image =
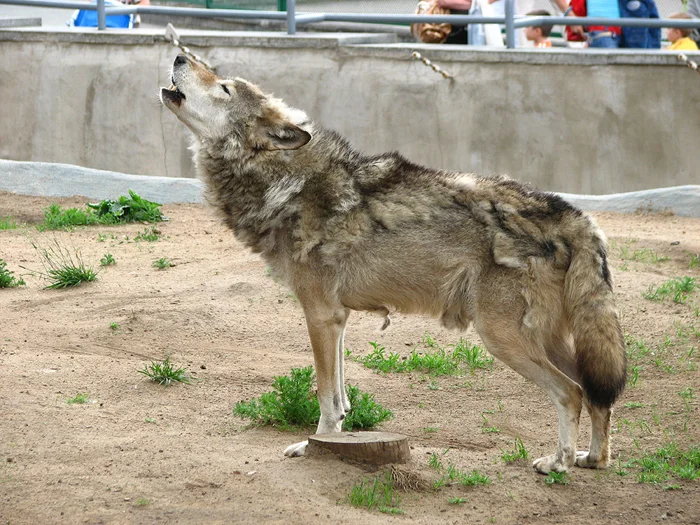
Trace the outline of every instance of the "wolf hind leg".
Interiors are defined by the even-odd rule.
[[[591,420],[592,430],[589,451],[577,451],[575,465],[581,467],[603,469],[608,467],[610,456],[610,427],[612,412],[611,407],[602,407],[591,404],[588,400],[584,400],[588,412]]]
[[[321,415],[316,433],[320,434],[340,432],[346,412],[345,405],[347,399],[343,383],[343,371],[342,350],[345,327],[350,311],[342,306],[331,306],[324,302],[304,300],[300,296],[300,301],[304,308],[308,331],[313,351]],[[284,451],[284,456],[295,457],[304,455],[309,441],[303,441],[289,446]]]
[[[558,418],[558,447],[554,454],[536,459],[532,466],[540,473],[565,472],[574,465],[576,457],[576,446],[583,395],[581,387],[574,381],[550,362],[542,344],[523,332],[516,319],[496,316],[489,319],[479,316],[476,323],[476,329],[490,352],[518,373],[536,384],[545,391],[556,407]]]

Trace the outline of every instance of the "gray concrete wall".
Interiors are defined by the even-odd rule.
[[[487,173],[504,173],[547,190],[575,193],[600,194],[699,183],[700,78],[668,52],[608,54],[604,52],[569,50],[497,51],[386,43],[393,36],[310,34],[295,39],[279,34],[181,32],[181,40],[216,66],[221,75],[245,77],[309,113],[315,120],[346,135],[356,147],[368,153],[397,150],[415,162],[440,168]],[[158,103],[159,86],[168,84],[168,69],[178,51],[158,34],[144,30],[121,32],[50,33],[40,29],[0,30],[0,159],[65,163],[127,173],[174,177],[193,176],[186,129]],[[416,48],[456,77],[449,82],[409,56]]]

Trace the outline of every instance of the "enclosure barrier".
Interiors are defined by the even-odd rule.
[[[122,7],[107,7],[104,0],[97,0],[96,4],[56,0],[0,0],[0,4],[90,10],[98,10],[98,30],[106,30],[106,15],[131,14],[155,14],[207,18],[251,19],[266,20],[281,20],[287,22],[287,34],[295,35],[297,25],[322,22],[345,22],[394,24],[433,23],[450,23],[455,25],[486,24],[497,24],[505,26],[507,48],[511,49],[515,47],[515,29],[546,24],[559,25],[594,25],[630,27],[669,28],[682,28],[691,29],[700,28],[700,19],[686,20],[674,19],[626,18],[574,17],[554,16],[515,16],[515,0],[505,0],[505,16],[491,17],[464,15],[415,15],[340,13],[296,13],[296,0],[286,0],[286,11],[273,11],[183,8],[174,7],[126,5]]]

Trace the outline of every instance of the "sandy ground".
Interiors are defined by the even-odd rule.
[[[690,270],[691,255],[700,253],[700,220],[661,215],[596,215],[611,241],[611,260],[624,330],[655,350],[641,362],[638,382],[627,389],[616,410],[613,435],[614,465],[606,471],[572,470],[569,485],[549,485],[526,463],[505,464],[499,457],[519,435],[533,458],[552,452],[556,445],[556,414],[545,394],[501,364],[472,376],[438,378],[435,384],[420,374],[379,375],[348,358],[345,377],[396,413],[381,429],[409,435],[412,459],[406,470],[431,483],[440,476],[428,466],[429,453],[449,450],[443,460],[464,471],[479,470],[493,481],[487,486],[415,490],[401,494],[402,515],[395,516],[351,507],[345,500],[354,484],[382,473],[332,459],[284,458],[282,450],[305,435],[266,428],[251,429],[231,412],[235,403],[270,390],[272,378],[313,362],[301,310],[292,294],[269,278],[259,257],[245,251],[203,205],[171,205],[163,208],[170,221],[158,226],[164,237],[158,242],[133,242],[145,225],[79,228],[71,232],[40,232],[34,227],[50,202],[83,207],[86,199],[47,199],[0,194],[0,217],[11,215],[27,226],[0,232],[0,256],[16,274],[23,274],[28,286],[0,291],[0,524],[107,523],[553,523],[700,523],[700,481],[675,481],[660,485],[639,484],[633,467],[618,475],[623,464],[672,440],[684,447],[699,444],[698,399],[700,395],[698,338],[700,293],[696,291],[686,304],[652,302],[641,297],[648,287],[677,276],[700,276],[700,265]],[[389,331],[380,332],[381,318],[358,313],[351,318],[345,345],[356,355],[367,354],[372,340],[406,356],[428,331],[443,346],[454,344],[460,335],[445,331],[429,318],[396,316]],[[44,290],[45,282],[21,268],[42,269],[32,241],[46,247],[55,240],[64,247],[80,249],[84,259],[97,267],[103,254],[111,252],[118,264],[102,269],[97,282],[65,290]],[[169,356],[200,380],[190,385],[159,386],[136,372],[146,363]],[[640,261],[644,248],[671,259],[662,262]],[[168,256],[176,265],[164,271],[152,268],[153,260]],[[89,394],[90,403],[69,405],[66,401],[80,392]],[[581,449],[588,440],[588,418],[582,417]],[[693,388],[696,397],[685,401],[677,392]],[[485,419],[500,432],[485,432]],[[464,498],[462,505],[449,504],[450,498]],[[479,342],[475,333],[467,332],[468,340]]]

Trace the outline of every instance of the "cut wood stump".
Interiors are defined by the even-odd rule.
[[[374,465],[380,465],[392,463],[407,463],[410,459],[410,451],[407,437],[401,434],[381,432],[340,432],[342,433],[318,434],[309,437],[306,455],[311,456],[318,455],[329,452],[339,455],[341,459],[348,459],[359,462]]]

